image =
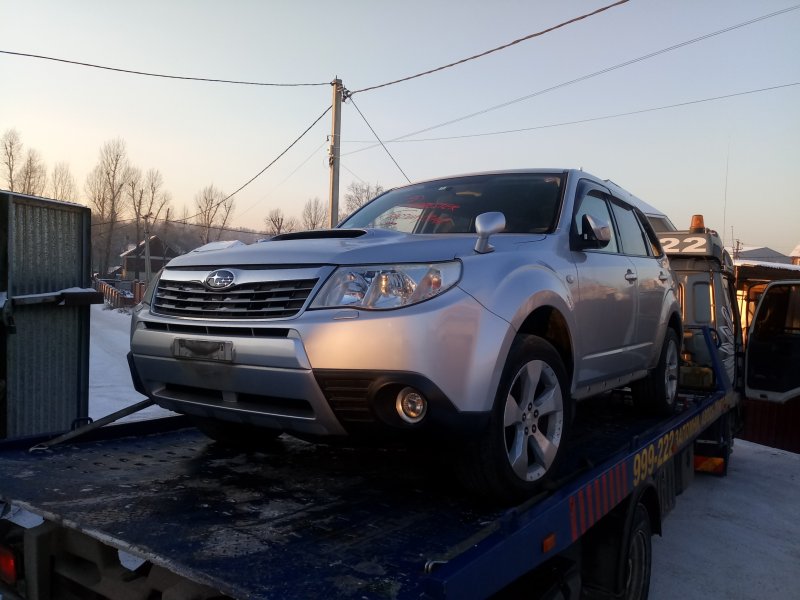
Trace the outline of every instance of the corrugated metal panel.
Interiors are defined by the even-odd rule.
[[[744,429],[738,436],[743,439],[767,446],[793,452],[800,453],[800,396],[781,404],[759,400],[752,400],[748,399],[743,402],[744,418]]]
[[[8,394],[7,437],[13,438],[40,433],[62,432],[69,429],[75,419],[86,415],[85,384],[81,381],[82,363],[88,351],[81,330],[88,325],[87,307],[61,307],[49,304],[15,307],[14,312],[17,333],[8,337]]]
[[[0,281],[0,292],[7,291],[16,330],[12,332],[0,328],[0,349],[3,353],[0,377],[6,379],[5,398],[0,397],[0,437],[16,437],[64,431],[76,420],[88,416],[89,306],[60,306],[54,303],[20,304],[15,298],[37,294],[55,294],[64,289],[89,287],[89,263],[90,212],[87,207],[8,193],[0,194],[0,246]]]
[[[87,208],[59,203],[49,203],[19,196],[14,199],[13,220],[13,246],[10,259],[12,277],[11,284],[14,295],[32,294],[52,292],[71,287],[83,287],[86,283],[86,275],[83,271],[83,237],[85,233],[81,213]]]

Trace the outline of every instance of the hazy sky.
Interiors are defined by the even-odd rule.
[[[538,92],[793,6],[796,0],[633,0],[603,13],[454,68],[389,87],[355,94],[353,100],[411,180],[475,171],[531,167],[577,167],[613,181],[666,212],[679,227],[687,227],[692,213],[704,212],[707,225],[748,245],[766,245],[788,254],[800,241],[800,187],[793,179],[800,165],[800,9],[775,16],[543,93]],[[322,83],[339,76],[348,90],[357,90],[457,61],[610,4],[612,0],[376,1],[80,1],[0,0],[0,50],[36,54],[125,69],[186,76],[279,83]],[[0,133],[15,127],[26,147],[37,148],[50,168],[57,162],[68,161],[80,191],[106,140],[123,138],[133,165],[161,170],[179,215],[184,204],[192,210],[195,193],[210,184],[231,193],[275,158],[331,104],[331,86],[275,88],[160,79],[0,54]],[[297,216],[308,198],[328,196],[327,137],[332,126],[327,115],[286,155],[237,196],[233,225],[262,229],[265,214],[275,206]],[[342,114],[341,194],[354,179],[390,187],[407,181],[381,146],[371,148],[375,138],[351,103],[344,103]],[[776,87],[788,87],[614,118],[598,118]],[[388,141],[528,96],[533,97],[395,142]],[[524,129],[513,133],[431,140]]]

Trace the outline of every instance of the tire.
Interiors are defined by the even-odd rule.
[[[477,440],[460,455],[461,480],[470,488],[479,494],[503,503],[520,501],[537,492],[554,470],[561,456],[572,418],[572,401],[569,397],[566,370],[559,354],[550,343],[539,337],[530,335],[518,335],[514,341],[502,373],[488,426]]]
[[[645,413],[657,416],[669,416],[675,412],[676,406],[679,371],[679,346],[678,336],[672,328],[667,328],[658,362],[655,368],[643,379],[632,383],[631,388],[634,406]]]
[[[646,600],[648,596],[651,575],[652,557],[652,530],[648,511],[642,503],[638,503],[633,518],[633,522],[626,541],[625,550],[623,579],[624,585],[624,600]]]
[[[627,600],[644,600],[648,597],[652,564],[652,528],[648,511],[642,502],[637,502],[632,513],[628,512],[626,505],[621,505],[586,532],[583,540],[581,562],[582,591],[580,596],[585,600],[620,598]]]
[[[203,434],[223,446],[240,449],[255,450],[267,448],[283,432],[279,430],[257,427],[252,425],[223,421],[205,417],[191,416],[190,420]]]

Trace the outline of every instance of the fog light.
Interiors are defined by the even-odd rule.
[[[427,411],[427,402],[423,395],[413,388],[409,387],[405,387],[399,392],[396,402],[396,409],[401,418],[407,422],[412,423],[418,423],[423,419]]]

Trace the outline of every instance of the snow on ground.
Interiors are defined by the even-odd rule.
[[[89,391],[89,416],[95,420],[146,399],[134,390],[126,358],[129,348],[130,314],[119,310],[111,309],[106,305],[91,305],[91,312]],[[131,421],[155,418],[175,414],[153,405],[120,421]]]
[[[650,599],[655,600],[687,600],[720,598],[735,600],[769,598],[773,600],[794,600],[800,597],[800,455],[736,439],[727,478],[696,475],[693,483],[677,500],[677,506],[663,523],[663,538],[653,536],[654,557]]]
[[[650,596],[652,600],[703,600],[721,598],[736,600],[767,598],[774,600],[793,600],[800,597],[800,455],[736,440],[728,476],[724,478],[697,475],[692,485],[678,499],[676,507],[664,522],[664,537],[653,536],[653,570]],[[95,304],[92,308],[89,414],[94,420],[145,399],[133,389],[126,359],[129,346],[130,314]],[[126,419],[137,420],[175,414],[158,407],[151,407]]]

